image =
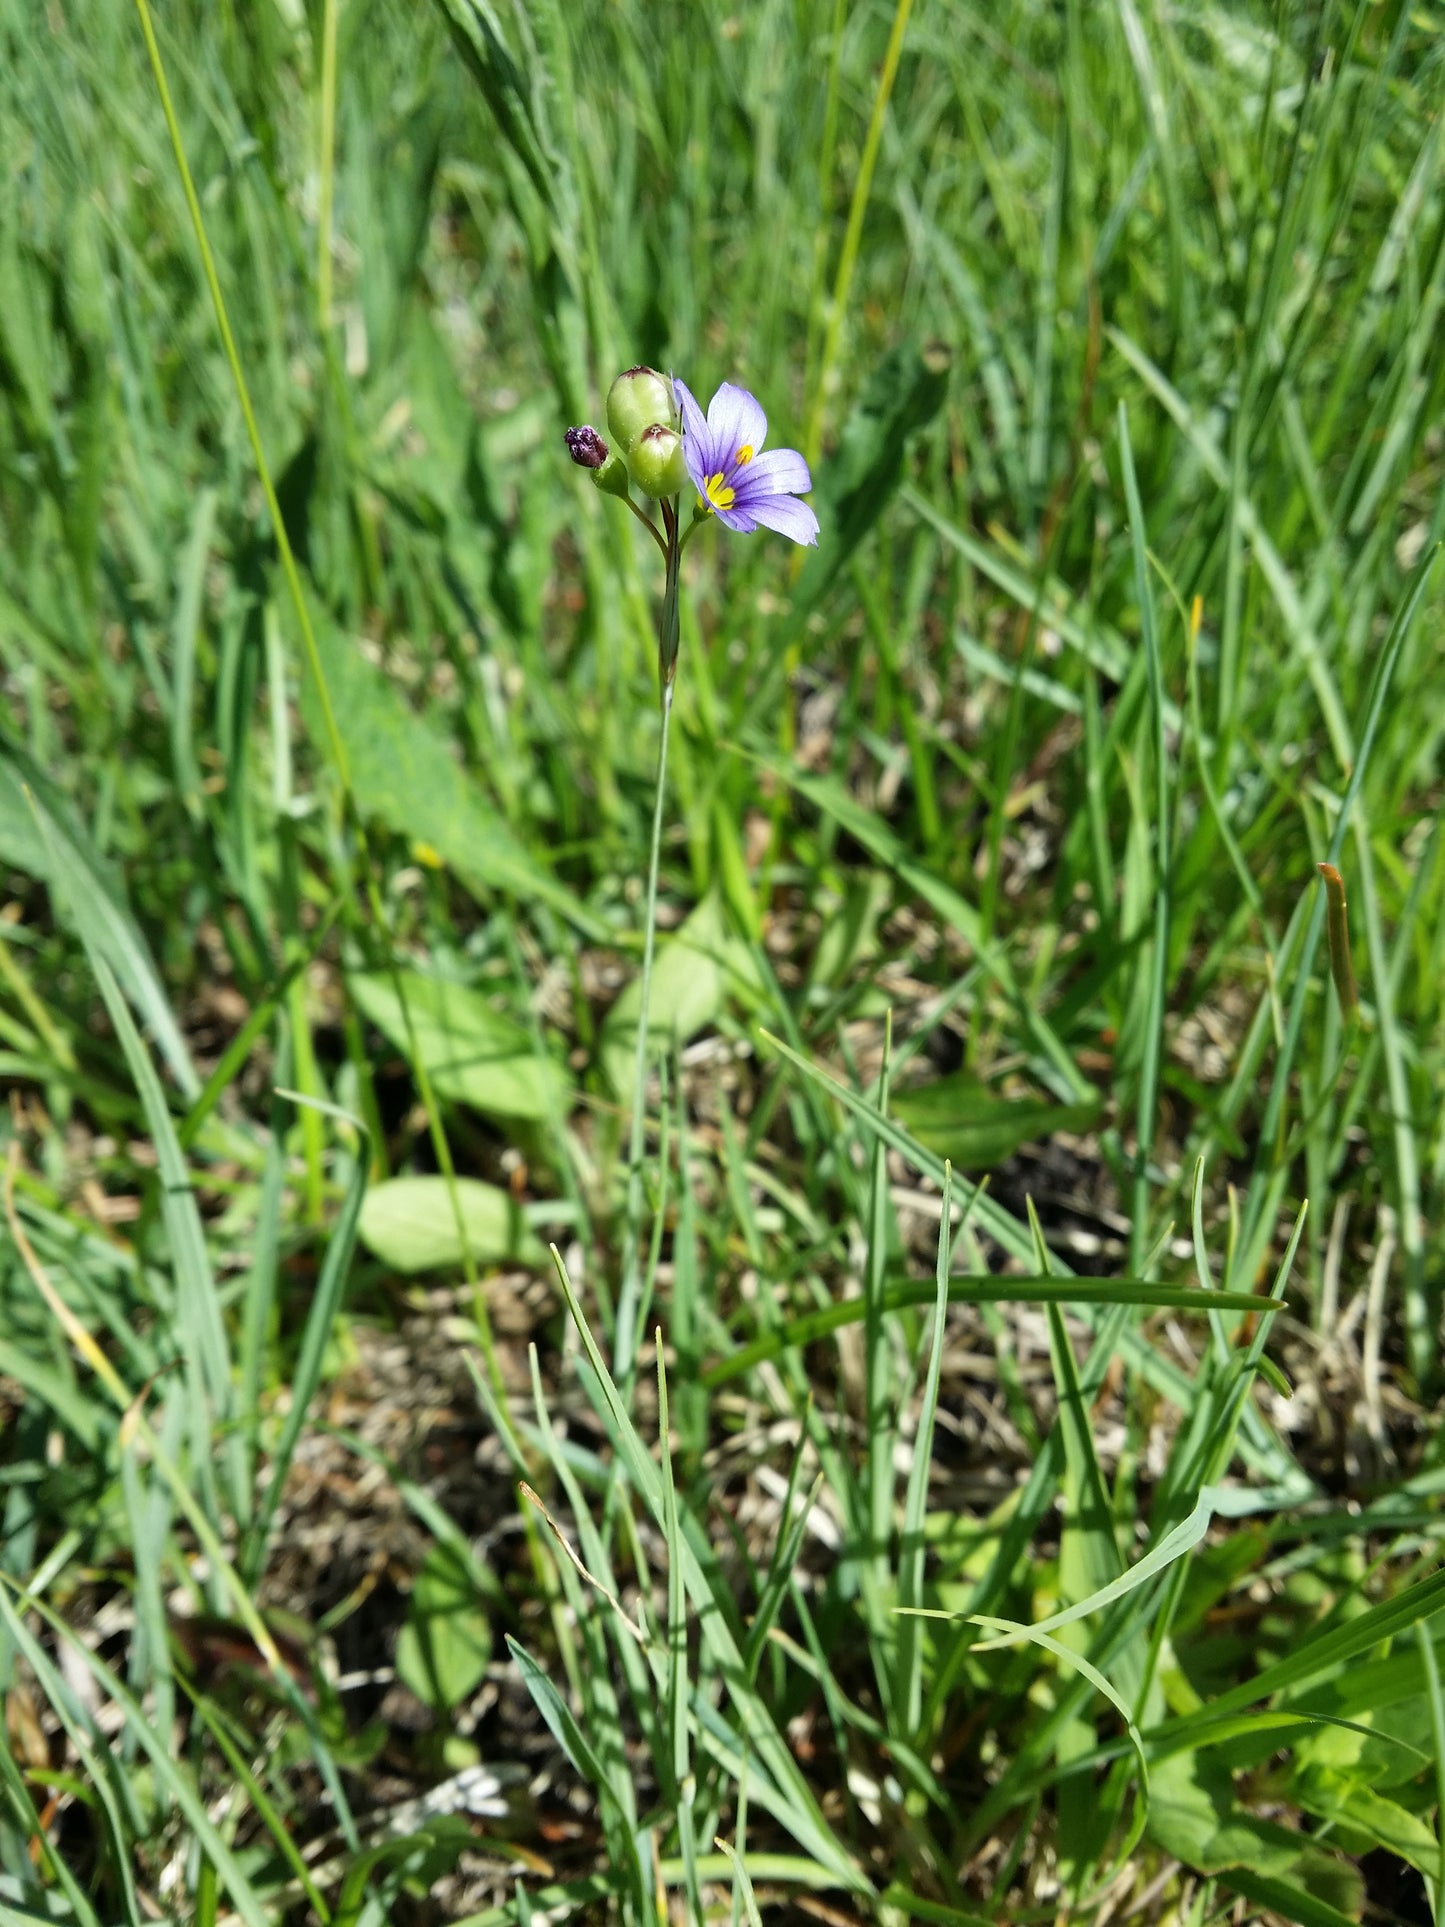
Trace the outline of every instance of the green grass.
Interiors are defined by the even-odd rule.
[[[1439,1493],[1445,847],[1440,836],[1445,228],[1440,35],[1407,5],[674,4],[348,0],[154,8],[0,2],[0,863],[0,1047],[10,1192],[0,1252],[1,1905],[8,1919],[518,1923],[545,1915],[751,1919],[806,1905],[892,1922],[1435,1918],[1442,1892]],[[757,390],[775,442],[814,453],[817,553],[708,527],[687,549],[662,819],[645,1116],[633,1100],[659,744],[653,546],[567,462],[560,438],[636,360]]]

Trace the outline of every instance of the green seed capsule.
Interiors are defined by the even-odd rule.
[[[643,430],[630,452],[628,463],[633,479],[641,491],[654,499],[678,495],[686,485],[687,477],[681,437],[669,428],[654,423]]]
[[[637,366],[619,375],[612,385],[607,398],[607,420],[610,433],[623,451],[629,453],[645,429],[656,424],[675,430],[678,424],[671,383],[657,371],[647,366]]]

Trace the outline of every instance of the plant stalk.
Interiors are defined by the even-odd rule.
[[[614,1334],[614,1376],[625,1384],[635,1369],[642,1300],[641,1229],[646,1128],[645,1111],[648,1068],[648,1047],[658,885],[670,725],[679,642],[679,568],[681,547],[676,506],[664,500],[662,507],[667,536],[667,570],[659,631],[660,733],[644,920],[644,937],[634,1070],[625,1225],[621,1277]]]

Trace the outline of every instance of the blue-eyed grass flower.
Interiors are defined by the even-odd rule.
[[[734,533],[750,534],[762,525],[804,546],[816,546],[820,524],[811,506],[797,498],[811,488],[810,470],[802,455],[791,449],[762,450],[767,428],[767,417],[754,395],[739,386],[724,382],[714,394],[705,416],[684,382],[673,380],[683,423],[683,449],[688,472],[696,489],[699,513],[713,515]]]

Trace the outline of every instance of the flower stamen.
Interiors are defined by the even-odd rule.
[[[739,467],[744,466],[753,459],[755,451],[751,445],[743,445],[737,452],[735,459],[735,466]]]
[[[718,472],[706,478],[705,492],[708,503],[714,509],[726,510],[732,506],[736,498],[735,490],[726,484],[722,473]]]

